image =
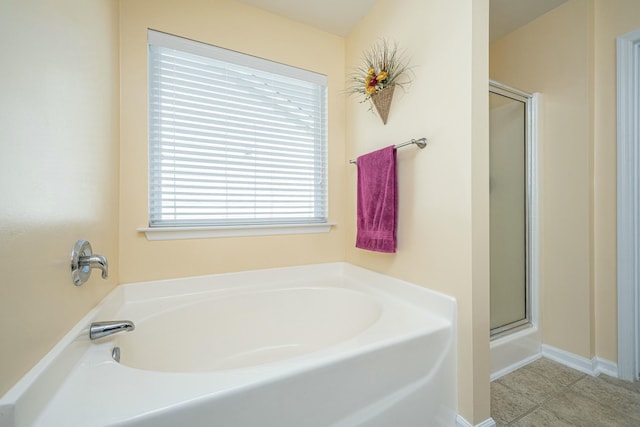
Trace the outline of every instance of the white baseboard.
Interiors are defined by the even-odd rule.
[[[475,426],[471,424],[463,417],[459,415],[458,414],[456,421],[456,427],[495,427],[496,425],[495,421],[491,418],[488,419],[476,425]]]
[[[585,358],[549,345],[543,344],[542,347],[542,355],[545,357],[589,375],[593,376],[597,376],[603,373],[609,376],[617,378],[618,374],[617,364],[613,362],[597,357],[590,359]]]
[[[493,381],[518,369],[529,364],[538,359],[542,357],[542,353],[539,353],[526,358],[499,371],[494,373],[490,377],[490,381]]]
[[[543,344],[541,347],[541,354],[531,356],[496,373],[491,376],[492,381],[538,359],[542,356],[574,369],[592,376],[596,376],[604,374],[618,379],[618,371],[616,363],[597,357],[595,357],[591,360],[549,345]],[[474,426],[467,421],[464,417],[458,415],[456,421],[456,427],[496,427],[494,419],[490,418]]]
[[[594,357],[594,359],[596,375],[598,375],[601,373],[607,375],[611,377],[618,378],[618,368],[616,363],[607,360],[602,358]]]
[[[592,361],[588,359],[549,345],[543,344],[542,347],[542,355],[547,358],[584,373],[595,376]]]

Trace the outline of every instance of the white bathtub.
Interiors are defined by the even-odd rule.
[[[347,264],[336,263],[123,285],[118,287],[62,340],[19,384],[0,400],[0,426],[204,426],[243,427],[454,426],[456,421],[455,300],[432,291]],[[91,342],[88,338],[89,323],[102,320],[133,320],[137,330]],[[114,345],[121,348],[120,364],[110,358]]]

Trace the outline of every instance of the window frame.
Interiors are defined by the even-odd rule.
[[[147,214],[149,223],[147,227],[137,229],[146,233],[148,240],[162,240],[260,235],[316,233],[328,232],[333,224],[328,221],[328,112],[327,77],[310,71],[222,48],[149,29],[148,34],[148,49],[153,45],[256,69],[262,71],[322,85],[324,94],[318,106],[323,109],[323,127],[320,133],[322,140],[314,146],[323,150],[319,155],[324,156],[320,161],[323,166],[321,170],[322,181],[320,185],[325,186],[319,191],[313,190],[314,201],[321,206],[320,217],[290,221],[280,219],[272,220],[257,220],[240,223],[232,220],[227,224],[194,224],[186,221],[182,224],[173,221],[169,224],[152,224],[151,179],[152,163],[151,152],[149,154],[149,171],[147,177],[149,181]],[[150,152],[152,147],[151,116],[151,72],[147,71],[149,90],[148,94],[149,110],[149,134],[147,142]],[[318,161],[317,154],[313,157]],[[319,202],[318,195],[322,198]]]

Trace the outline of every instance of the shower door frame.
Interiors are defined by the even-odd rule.
[[[538,179],[538,136],[537,131],[538,115],[537,110],[539,94],[531,94],[508,86],[495,81],[489,80],[489,92],[512,99],[519,102],[523,102],[525,106],[525,172],[526,176],[525,201],[525,318],[490,330],[490,339],[494,340],[520,330],[536,326],[538,322],[538,269],[539,261],[538,250],[539,246],[538,239],[538,194],[539,190]]]

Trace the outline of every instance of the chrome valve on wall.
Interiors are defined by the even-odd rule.
[[[102,279],[107,279],[108,275],[108,263],[105,257],[101,255],[93,254],[91,246],[89,242],[85,240],[78,240],[73,249],[71,255],[71,274],[74,285],[79,286],[83,284],[89,279],[92,267],[102,270]]]

